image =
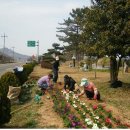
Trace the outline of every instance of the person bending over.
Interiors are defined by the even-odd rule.
[[[68,88],[69,91],[75,91],[79,90],[78,87],[77,83],[76,82],[73,78],[68,76],[69,75],[65,75],[64,78],[64,88],[65,92]]]
[[[87,98],[90,99],[100,100],[100,94],[93,82],[89,82],[86,78],[82,78],[80,86],[84,88],[83,89],[80,94],[76,95],[79,97],[83,95],[84,94],[86,94]]]
[[[39,79],[37,83],[39,88],[41,88],[41,89],[43,92],[44,94],[47,88],[48,90],[48,87],[52,88],[52,85],[51,80],[53,77],[53,75],[51,74],[47,74],[49,75],[44,76]]]

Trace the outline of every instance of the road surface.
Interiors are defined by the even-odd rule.
[[[18,63],[10,63],[4,64],[0,64],[0,77],[6,72],[13,72],[13,70],[15,67],[16,66],[24,66],[22,65],[26,63],[20,62]]]

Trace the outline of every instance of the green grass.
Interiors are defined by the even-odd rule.
[[[111,88],[110,86],[109,79],[107,80],[105,76],[104,79],[105,80],[98,81],[100,80],[96,81],[96,80],[94,81],[99,90],[101,94],[101,97],[104,102],[106,102],[106,104],[115,108],[119,111],[120,115],[118,116],[123,116],[122,119],[125,118],[129,120],[130,122],[130,112],[129,114],[130,106],[130,73],[124,74],[121,72],[119,74],[119,80],[123,82],[123,86],[121,87],[115,88]],[[102,72],[105,73],[107,72]]]

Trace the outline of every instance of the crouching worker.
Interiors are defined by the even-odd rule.
[[[90,99],[100,100],[100,94],[93,82],[89,82],[86,78],[83,78],[81,81],[81,82],[80,86],[84,88],[83,89],[81,93],[77,95],[79,96],[77,97],[83,96],[81,95],[86,94],[87,98]]]
[[[76,83],[76,82],[73,78],[68,76],[69,75],[65,75],[64,78],[64,90],[67,91],[65,90],[74,91],[79,91],[78,86]]]
[[[41,89],[44,95],[45,91],[49,88],[48,87],[52,88],[52,84],[51,80],[53,77],[53,75],[51,74],[46,75],[48,76],[44,76],[39,79],[37,83],[39,88],[41,88]]]

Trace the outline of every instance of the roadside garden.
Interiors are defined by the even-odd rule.
[[[109,72],[97,72],[97,78],[95,79],[93,71],[88,72],[84,72],[76,68],[72,68],[68,67],[68,64],[62,64],[60,67],[59,78],[58,80],[61,84],[58,83],[55,85],[53,90],[49,90],[46,94],[41,96],[41,99],[39,103],[36,103],[34,100],[35,95],[38,88],[37,87],[36,82],[38,78],[52,71],[49,69],[41,68],[40,66],[36,66],[30,76],[28,81],[23,84],[26,94],[24,94],[22,99],[24,103],[21,102],[21,104],[12,106],[12,117],[10,121],[5,127],[18,128],[130,128],[129,123],[130,125],[129,100],[129,93],[130,95],[129,86],[129,82],[130,74],[128,73],[126,74],[120,73],[119,77],[124,83],[123,87],[117,88],[113,88],[109,87]],[[62,91],[63,87],[63,76],[66,74],[72,76],[79,84],[82,77],[86,77],[94,82],[100,91],[101,95],[102,101],[99,102],[91,100],[86,100],[85,96],[81,97],[82,98],[77,98],[74,93],[67,93],[67,94]]]

